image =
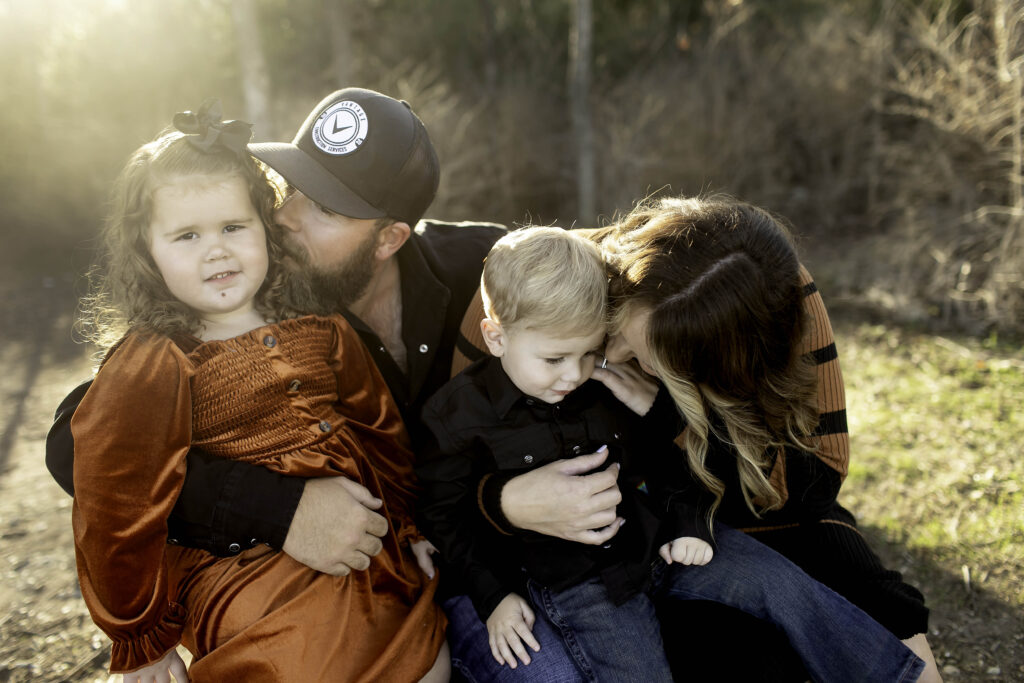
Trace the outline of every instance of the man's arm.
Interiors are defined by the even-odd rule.
[[[62,400],[55,413],[54,422],[47,435],[45,459],[46,465],[52,476],[65,492],[74,496],[73,471],[74,447],[71,433],[70,422],[75,409],[82,400],[93,380],[89,380],[80,384],[67,396]]]
[[[386,534],[387,524],[383,517],[372,511],[381,504],[359,483],[331,481],[338,478],[309,480],[282,475],[260,466],[211,456],[194,449],[187,456],[187,472],[181,493],[168,521],[169,542],[203,549],[220,556],[227,556],[259,543],[283,550],[311,568],[337,575],[347,574],[352,569],[365,569],[371,556],[380,551],[379,536]],[[78,386],[61,402],[47,438],[46,464],[55,480],[67,492],[73,496],[74,446],[70,424],[71,418],[90,385],[90,381]]]

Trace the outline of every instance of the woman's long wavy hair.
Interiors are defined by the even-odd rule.
[[[202,325],[196,312],[173,296],[150,254],[149,233],[155,190],[173,180],[186,176],[208,177],[218,180],[238,176],[246,182],[251,200],[264,224],[269,258],[268,274],[256,297],[256,307],[270,322],[295,314],[286,302],[280,228],[273,223],[273,212],[278,196],[261,163],[249,155],[239,155],[227,149],[199,150],[187,141],[187,136],[173,129],[167,129],[153,141],[142,146],[132,155],[114,185],[109,213],[101,235],[102,256],[89,273],[90,293],[81,300],[77,329],[84,338],[106,348],[115,343],[129,330],[151,332],[171,336],[196,334]]]
[[[613,329],[620,329],[632,315],[649,312],[646,338],[653,366],[688,423],[684,445],[692,472],[716,497],[707,517],[711,521],[724,493],[724,485],[706,466],[711,434],[733,447],[744,500],[755,515],[780,506],[781,498],[768,479],[775,456],[788,444],[813,452],[812,435],[818,422],[814,363],[799,352],[809,322],[802,306],[803,291],[798,259],[785,226],[766,211],[722,195],[702,198],[666,198],[642,203],[602,237],[612,271]]]

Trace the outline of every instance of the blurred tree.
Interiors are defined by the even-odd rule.
[[[268,134],[274,127],[269,103],[271,99],[269,74],[266,63],[256,0],[233,0],[230,6],[234,25],[238,58],[240,65],[241,85],[245,101],[248,120],[253,124],[257,138],[262,140],[269,139]]]
[[[572,6],[569,39],[568,90],[576,155],[577,218],[583,226],[594,226],[596,218],[596,193],[594,136],[591,115],[590,94],[593,24],[591,0],[571,0]]]

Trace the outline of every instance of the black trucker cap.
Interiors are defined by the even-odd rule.
[[[391,217],[413,224],[421,218],[435,197],[439,180],[439,164],[425,127],[407,103],[367,89],[347,88],[335,92],[323,99],[309,115],[291,143],[255,143],[248,146],[251,153],[276,171],[291,185],[317,203],[344,216],[363,219]]]

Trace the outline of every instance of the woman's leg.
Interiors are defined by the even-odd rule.
[[[811,578],[786,558],[740,532],[719,525],[714,528],[718,551],[709,564],[702,566],[669,565],[657,582],[659,598],[690,600],[710,600],[734,607],[774,624],[784,631],[812,677],[824,681],[915,681],[925,664],[887,630],[841,596]]]

